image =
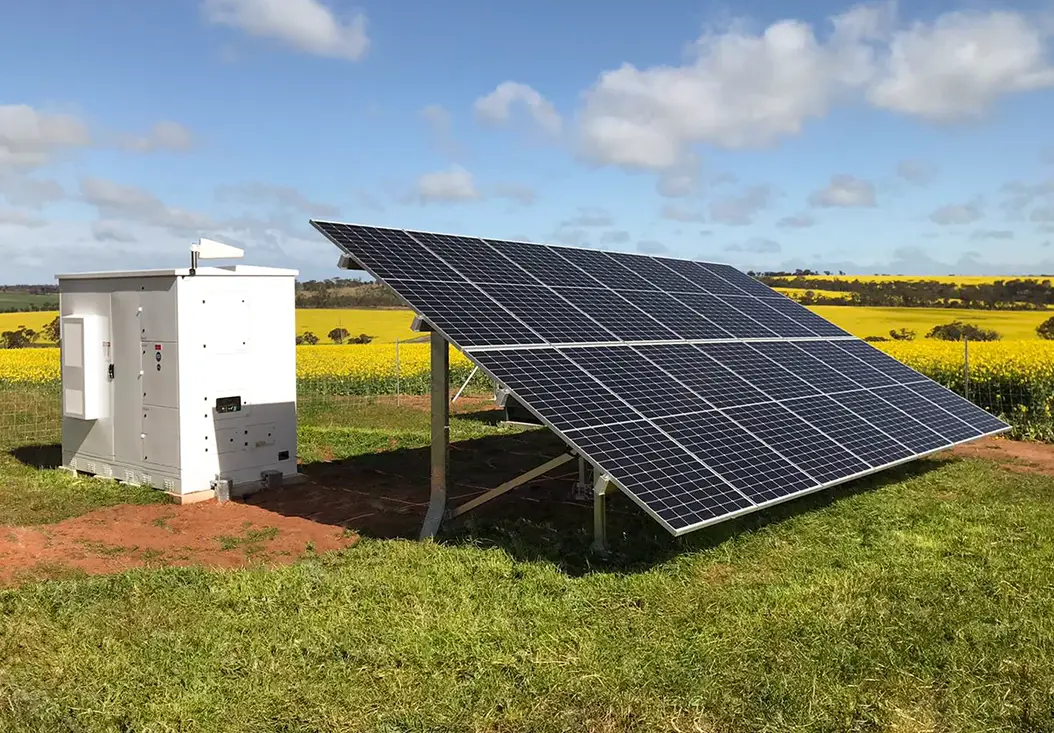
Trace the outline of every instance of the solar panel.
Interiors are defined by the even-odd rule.
[[[325,236],[372,274],[386,282],[425,319],[672,533],[680,534],[974,438],[1007,430],[1005,423],[729,265],[565,247],[329,223],[312,222]]]

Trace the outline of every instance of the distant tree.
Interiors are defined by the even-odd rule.
[[[46,325],[44,327],[42,331],[47,340],[56,343],[60,343],[60,318],[57,316]]]
[[[899,341],[911,341],[915,339],[917,334],[915,330],[906,329],[905,327],[898,330],[890,330],[889,335],[891,339]]]
[[[375,338],[364,333],[356,337],[348,339],[346,343],[353,344],[368,344]]]
[[[868,336],[864,337],[864,341],[871,342],[886,342],[890,340],[884,336]]]
[[[28,347],[39,338],[39,333],[32,329],[27,328],[23,325],[12,331],[6,331],[0,334],[0,343],[5,348],[12,349]]]
[[[976,325],[959,321],[953,322],[934,327],[927,335],[928,338],[950,341],[961,341],[965,339],[972,341],[995,341],[1000,339],[1000,335],[995,330],[985,329]]]
[[[341,327],[339,327],[330,331],[326,336],[336,344],[343,344],[350,334],[347,330]]]
[[[307,331],[296,337],[296,343],[299,345],[316,345],[319,341],[318,337],[310,331]]]
[[[1054,339],[1054,317],[1051,317],[1039,325],[1036,329],[1037,334],[1044,339]]]

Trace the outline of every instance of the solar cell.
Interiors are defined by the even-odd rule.
[[[658,288],[626,267],[604,252],[595,250],[590,250],[567,247],[559,247],[551,250],[583,270],[599,281],[605,286],[614,290],[634,289],[641,290],[654,290]]]
[[[555,343],[568,343],[618,340],[616,336],[583,313],[570,305],[549,288],[541,285],[528,286],[524,285],[491,283],[480,283],[479,288],[485,292],[547,341]]]
[[[863,341],[837,341],[832,342],[840,349],[863,361],[869,366],[881,372],[896,382],[902,384],[925,381],[927,378]]]
[[[639,275],[662,291],[673,291],[702,292],[702,288],[694,282],[662,264],[660,260],[647,256],[617,252],[608,252],[607,255],[626,268]]]
[[[953,443],[963,441],[980,435],[981,431],[971,426],[905,386],[897,385],[889,387],[877,388],[873,392],[908,414],[914,416]]]
[[[778,294],[774,290],[730,265],[711,263],[700,263],[702,267],[710,271],[744,291],[758,297],[772,297]]]
[[[815,481],[720,412],[708,412],[690,415],[657,419],[654,423],[732,485],[757,503],[773,500],[808,489],[816,485]]]
[[[715,407],[722,407],[768,401],[768,397],[731,371],[703,353],[698,347],[687,344],[660,344],[633,347],[635,351],[691,389]]]
[[[400,230],[318,222],[313,222],[314,226],[342,250],[353,257],[377,277],[387,279],[441,280],[462,282],[466,279],[446,265],[404,231]]]
[[[791,371],[798,377],[824,393],[829,393],[854,390],[860,388],[859,384],[801,350],[792,342],[773,341],[753,343],[750,347],[773,361],[780,366]]]
[[[498,252],[482,239],[460,236],[425,233],[413,233],[413,238],[438,255],[465,278],[476,283],[519,283],[537,286],[538,280]]]
[[[585,287],[602,287],[601,283],[570,263],[567,259],[561,257],[551,248],[534,244],[487,239],[488,243],[508,258],[529,272],[543,283],[552,286]]]
[[[795,322],[804,326],[819,336],[830,337],[844,337],[851,336],[848,332],[821,317],[795,301],[791,299],[773,291],[774,297],[763,299],[766,305],[778,311]]]
[[[636,306],[659,320],[683,339],[713,339],[732,338],[731,334],[710,320],[691,309],[669,294],[649,291],[623,291],[621,295]]]
[[[983,433],[1000,432],[1007,429],[1007,425],[986,411],[962,398],[936,383],[931,381],[926,381],[909,385],[910,389],[938,405]]]
[[[418,311],[425,314],[434,325],[456,343],[464,347],[478,346],[545,343],[542,338],[492,300],[475,286],[467,282],[451,283],[446,282],[408,281],[392,279],[385,281]]]
[[[891,385],[895,383],[892,377],[870,366],[865,362],[840,348],[834,342],[820,341],[795,341],[795,346],[856,382],[865,387],[874,387]]]
[[[786,399],[803,396],[819,394],[818,390],[779,365],[774,363],[746,344],[742,343],[711,343],[696,345],[700,351],[728,369],[756,389],[764,393],[771,399]]]
[[[726,409],[724,412],[749,431],[790,460],[819,483],[837,481],[867,470],[869,466],[856,456],[824,435],[777,402],[758,405]]]
[[[661,372],[631,348],[614,346],[564,349],[562,353],[600,381],[618,396],[646,417],[693,412],[711,409],[711,405],[672,377]]]
[[[867,389],[854,392],[840,394],[831,398],[836,403],[848,409],[858,416],[916,453],[924,453],[948,446],[951,442]]]
[[[656,261],[687,279],[707,293],[718,295],[743,295],[748,293],[725,279],[698,262],[668,258],[656,258]],[[687,291],[676,290],[672,292],[685,292]]]
[[[829,397],[819,396],[786,401],[783,406],[868,463],[872,468],[902,460],[912,456],[914,452]]]
[[[488,351],[474,353],[473,358],[487,371],[516,394],[520,401],[533,407],[561,431],[575,430],[586,426],[623,422],[629,419],[640,418],[631,407],[557,351],[549,349]]]
[[[768,306],[765,299],[746,296],[724,296],[723,299],[725,303],[746,314],[770,330],[783,337],[815,337],[817,334],[801,324],[797,323],[776,310]]]
[[[703,293],[674,293],[674,297],[688,307],[705,316],[730,334],[733,338],[772,338],[779,335],[744,313],[714,295]]]
[[[675,340],[679,337],[674,331],[632,304],[617,293],[607,289],[575,288],[565,288],[559,287],[554,289],[557,293],[598,322],[622,340]]]
[[[634,422],[615,426],[588,428],[575,432],[572,439],[576,447],[595,461],[597,465],[629,491],[630,495],[651,511],[672,532],[681,533],[695,526],[750,507],[753,503],[649,422]]]

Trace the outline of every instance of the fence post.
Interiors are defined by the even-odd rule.
[[[968,337],[964,336],[964,396],[968,401],[970,398],[969,375],[969,356]]]
[[[396,382],[396,402],[397,406],[401,404],[401,377],[400,354],[400,339],[397,339],[395,343],[395,360]]]

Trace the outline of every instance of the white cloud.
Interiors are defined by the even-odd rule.
[[[532,205],[536,200],[537,196],[535,191],[529,186],[512,182],[506,182],[504,183],[496,183],[490,187],[490,194],[496,197],[509,199],[523,205]]]
[[[202,7],[206,18],[212,23],[237,28],[251,35],[276,40],[294,49],[316,55],[356,61],[364,57],[371,45],[366,30],[366,16],[360,12],[345,18],[338,18],[333,11],[317,0],[204,0]]]
[[[802,213],[796,215],[788,216],[781,219],[776,225],[782,228],[809,228],[815,225],[815,219],[810,215],[806,213]]]
[[[17,173],[6,174],[0,174],[0,195],[4,196],[11,204],[38,208],[46,204],[64,199],[66,194],[62,186],[57,181],[50,179],[41,179]]]
[[[53,154],[64,148],[84,147],[91,143],[88,127],[82,120],[72,115],[40,112],[27,105],[0,105],[0,168],[33,168],[48,162]]]
[[[549,236],[549,239],[561,243],[570,245],[585,246],[589,246],[589,233],[584,229],[570,229],[560,227]]]
[[[669,249],[661,242],[654,240],[641,240],[636,244],[637,251],[644,254],[665,254]]]
[[[1054,205],[1038,207],[1032,211],[1031,217],[1030,217],[1033,222],[1054,222]]]
[[[622,230],[612,230],[603,233],[600,237],[600,242],[603,244],[624,244],[630,240],[630,235],[628,231]]]
[[[662,206],[660,214],[662,218],[673,221],[688,222],[701,222],[705,221],[705,216],[701,212],[674,204],[666,204]]]
[[[934,121],[947,122],[977,117],[1002,95],[1054,86],[1054,69],[1046,62],[1051,26],[1022,13],[1007,11],[948,12],[930,21],[902,25],[897,20],[895,2],[855,6],[818,29],[798,19],[779,20],[756,34],[740,22],[720,31],[708,30],[692,45],[688,61],[682,65],[639,68],[629,63],[603,73],[583,96],[579,130],[583,153],[598,163],[661,171],[683,164],[698,143],[733,149],[763,146],[799,133],[808,120],[825,117],[834,105],[864,99],[878,107]]]
[[[893,35],[888,47],[888,58],[868,94],[869,101],[876,106],[940,122],[974,118],[984,113],[999,95],[1054,86],[1054,70],[1047,61],[1049,29],[1019,13],[1004,11],[947,12],[931,24],[917,23]]]
[[[868,181],[844,174],[832,176],[830,183],[826,187],[813,192],[808,199],[811,206],[824,208],[837,207],[847,208],[864,207],[874,207],[876,203],[876,194],[874,186]]]
[[[130,135],[123,138],[122,145],[125,149],[136,152],[174,151],[179,152],[189,150],[193,143],[193,137],[188,129],[179,123],[171,121],[160,121],[154,125],[147,134],[138,136]]]
[[[446,108],[438,104],[430,104],[420,109],[420,114],[428,126],[432,139],[433,145],[443,154],[450,158],[458,159],[462,154],[460,147],[453,138],[451,116]]]
[[[555,108],[545,97],[528,85],[510,81],[505,81],[500,84],[490,93],[476,100],[474,107],[476,115],[480,120],[492,124],[507,124],[512,116],[511,108],[515,105],[522,105],[535,124],[547,134],[555,136],[559,134],[562,128],[562,120]]]
[[[752,224],[755,216],[770,205],[774,195],[773,190],[767,185],[762,184],[749,187],[740,194],[724,197],[713,201],[710,206],[710,216],[713,221],[729,225],[743,226]]]
[[[461,166],[455,165],[446,170],[422,174],[417,180],[416,191],[418,200],[423,203],[444,202],[448,203],[479,199],[480,195],[476,187],[472,174]]]
[[[584,207],[579,207],[576,215],[570,218],[563,220],[560,224],[560,228],[597,227],[606,227],[610,226],[615,222],[609,212],[599,207],[589,206]]]
[[[253,205],[274,205],[319,218],[332,218],[338,216],[340,211],[338,207],[320,202],[312,201],[296,188],[289,186],[279,186],[257,182],[228,186],[220,186],[215,193],[220,201],[239,201]]]
[[[85,202],[97,208],[100,213],[113,219],[128,220],[181,233],[190,233],[213,228],[216,222],[209,216],[168,206],[152,194],[138,187],[119,184],[105,179],[84,176],[80,181],[81,196]]]
[[[91,229],[92,235],[96,241],[102,242],[107,241],[123,243],[131,243],[137,241],[136,237],[118,222],[99,220],[92,223]]]
[[[781,252],[782,248],[780,244],[770,239],[759,237],[754,237],[741,244],[729,244],[724,249],[729,252],[738,252],[756,254],[776,254]]]
[[[918,160],[901,160],[897,167],[897,174],[900,178],[919,185],[927,185],[932,182],[936,176],[936,169],[932,164]]]
[[[6,209],[0,208],[0,227],[9,226],[24,228],[37,228],[45,226],[48,223],[43,219],[25,212],[14,209]]]
[[[1015,235],[1013,231],[1009,230],[987,230],[977,229],[971,235],[971,239],[976,240],[1007,240],[1014,239]]]
[[[689,196],[697,192],[700,186],[698,166],[686,166],[682,169],[673,169],[662,172],[656,185],[657,192],[663,197],[672,198],[681,198]]]
[[[929,217],[932,222],[942,225],[961,225],[973,223],[983,217],[981,200],[976,200],[966,204],[951,204],[940,207],[932,212]]]

